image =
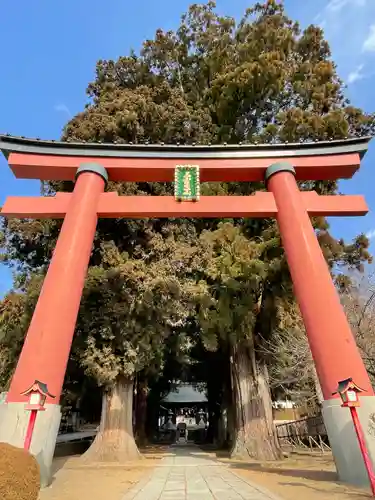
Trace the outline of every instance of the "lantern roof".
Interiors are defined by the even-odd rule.
[[[332,140],[294,143],[282,142],[265,144],[249,143],[229,144],[225,143],[208,145],[196,144],[169,144],[131,143],[119,142],[115,143],[44,140],[37,138],[30,138],[0,134],[0,149],[6,158],[12,153],[37,154],[60,156],[135,158],[218,158],[273,158],[311,156],[331,155],[357,153],[362,157],[366,154],[371,137],[357,137],[338,140]]]
[[[357,392],[361,392],[365,391],[356,384],[354,382],[352,378],[348,378],[344,380],[343,380],[338,383],[338,387],[336,392],[332,394],[334,395],[339,394],[337,393],[343,394],[350,390],[353,390]]]
[[[48,391],[47,384],[39,381],[40,380],[35,380],[34,382],[28,389],[21,393],[21,395],[27,395],[33,392],[38,392],[44,396],[48,396],[52,398],[56,397],[54,396]]]

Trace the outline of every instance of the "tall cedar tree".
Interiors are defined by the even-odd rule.
[[[280,321],[281,310],[289,307],[292,288],[275,221],[233,220],[221,221],[153,220],[131,221],[117,219],[99,221],[73,349],[80,356],[83,369],[106,387],[100,431],[90,457],[108,460],[123,460],[137,455],[131,431],[132,386],[135,373],[153,364],[155,371],[164,367],[162,343],[174,332],[172,325],[197,320],[199,339],[206,351],[226,352],[229,375],[222,378],[227,409],[235,408],[231,419],[234,425],[233,454],[271,460],[281,456],[273,432],[266,359],[255,349],[262,338],[269,338]],[[89,101],[85,109],[68,123],[64,132],[64,141],[135,143],[247,143],[326,140],[373,134],[375,118],[349,104],[321,28],[312,25],[302,31],[297,23],[288,18],[281,3],[269,0],[248,9],[240,21],[217,14],[215,2],[191,6],[176,31],[157,30],[154,39],[145,41],[139,53],[97,63],[95,80],[88,85]],[[61,224],[54,221],[5,221],[3,235],[4,260],[18,264],[20,286],[28,290],[31,273],[45,271]],[[350,246],[331,237],[326,220],[320,218],[313,221],[329,266],[339,265],[359,268],[370,259],[367,239],[361,234]],[[163,194],[171,192],[171,185],[158,183],[109,183],[108,189],[122,194]],[[265,187],[257,183],[202,185],[203,194],[250,194]],[[337,193],[336,182],[302,182],[301,189],[313,189],[320,193]],[[51,183],[43,187],[45,193],[73,189],[70,183]]]

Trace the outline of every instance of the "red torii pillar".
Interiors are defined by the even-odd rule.
[[[265,176],[269,193],[260,193],[250,197],[202,197],[198,203],[178,203],[171,197],[121,197],[114,193],[103,193],[108,176],[107,170],[98,163],[80,163],[75,187],[72,194],[61,193],[52,198],[20,199],[8,199],[2,210],[2,215],[24,217],[65,217],[60,234],[11,385],[7,400],[5,418],[0,414],[0,438],[22,446],[25,422],[23,407],[26,398],[20,395],[36,378],[48,384],[49,392],[57,396],[55,400],[48,400],[47,411],[40,416],[31,450],[36,453],[47,478],[58,429],[60,412],[58,404],[73,336],[82,290],[91,252],[98,217],[213,217],[234,217],[245,216],[277,218],[290,270],[325,400],[323,410],[325,422],[340,476],[349,482],[366,484],[367,478],[350,420],[340,407],[340,401],[332,396],[338,381],[350,377],[365,390],[361,418],[366,429],[369,413],[375,412],[374,393],[337,294],[310,220],[311,215],[364,214],[367,209],[361,197],[325,196],[299,191],[291,163],[277,163],[268,167]],[[27,169],[26,161],[21,157],[19,169]],[[56,161],[56,168],[62,168],[62,158]],[[7,428],[12,428],[12,438],[6,435]],[[77,159],[65,162],[70,168]],[[346,157],[347,166],[351,168],[351,158]],[[39,162],[34,155],[29,162]],[[347,456],[348,448],[351,454],[349,462]]]
[[[296,182],[294,167],[287,163],[275,163],[267,169],[265,178],[269,191],[273,193],[277,208],[277,218],[281,237],[293,283],[296,298],[300,309],[324,399],[322,411],[336,466],[339,476],[343,481],[362,486],[369,482],[350,417],[341,407],[342,400],[337,395],[333,396],[337,384],[345,373],[355,381],[365,390],[361,398],[362,407],[358,409],[361,415],[362,426],[368,431],[370,419],[375,413],[375,403],[374,392],[345,313],[342,306],[308,214],[303,204],[301,193]],[[368,449],[373,465],[375,461],[375,444],[366,431]]]
[[[91,254],[97,223],[97,208],[100,196],[104,191],[108,176],[104,167],[94,162],[80,165],[77,171],[77,179],[57,242],[25,340],[7,397],[7,403],[24,402],[26,397],[22,395],[32,373],[41,381],[47,383],[49,391],[55,398],[48,398],[49,403],[59,402],[69,356],[87,270]]]
[[[25,436],[28,413],[23,409],[28,398],[20,393],[26,390],[31,379],[46,383],[50,392],[56,399],[47,397],[46,411],[39,412],[30,450],[37,457],[40,468],[42,486],[47,486],[51,479],[51,468],[61,416],[59,403],[86,275],[97,225],[97,208],[100,196],[103,192],[108,178],[106,171],[101,165],[90,163],[80,165],[77,171],[77,178],[60,233],[22,349],[7,397],[7,411],[2,415],[0,410],[0,441],[9,441],[14,445],[21,447]]]
[[[316,369],[323,394],[325,400],[331,400],[338,382],[343,373],[349,373],[360,387],[365,389],[364,395],[374,395],[370,380],[359,352],[328,267],[309,217],[302,201],[302,197],[295,178],[295,170],[289,163],[275,163],[266,170],[266,181],[269,191],[273,193],[277,208],[277,220],[283,245],[286,255],[295,293],[303,319]]]

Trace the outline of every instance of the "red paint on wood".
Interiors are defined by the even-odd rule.
[[[98,213],[100,217],[117,217],[134,218],[155,217],[160,218],[167,217],[190,217],[197,218],[204,217],[212,218],[231,217],[235,218],[248,217],[258,218],[273,217],[277,215],[277,208],[272,193],[259,192],[252,196],[213,196],[201,197],[198,202],[177,202],[173,197],[163,196],[158,197],[144,196],[135,196],[131,197],[117,196],[114,192],[103,195],[99,201]],[[320,196],[314,192],[304,192],[302,198],[306,209],[311,216],[326,215],[364,215],[369,211],[363,196]]]
[[[99,217],[109,218],[182,217],[200,217],[209,218],[232,217],[250,217],[259,218],[276,216],[277,210],[273,194],[265,192],[259,192],[252,196],[247,197],[229,196],[215,196],[203,197],[197,202],[177,202],[172,196],[119,196],[115,193],[104,193],[100,196],[97,211]],[[54,197],[7,197],[1,212],[2,216],[21,218],[63,218],[68,209],[71,193],[59,193]],[[320,196],[315,192],[302,192],[301,196],[305,207],[310,216],[355,216],[364,215],[369,211],[363,196]]]
[[[57,193],[56,196],[40,197],[7,197],[0,211],[0,215],[10,218],[14,217],[16,218],[51,219],[63,218],[67,212],[70,201],[72,196],[71,193]]]
[[[314,191],[307,191],[300,193],[305,208],[309,214],[309,216],[362,216],[368,214],[368,207],[364,197],[361,195],[319,195]]]
[[[100,195],[104,190],[104,180],[94,173],[86,172],[79,175],[64,221],[33,316],[7,397],[7,402],[27,402],[27,397],[20,394],[37,379],[47,383],[50,393],[56,395],[55,399],[47,397],[47,403],[58,404],[61,392],[85,279],[97,223],[97,206]]]
[[[370,395],[374,394],[369,379],[356,346],[309,218],[313,215],[362,215],[368,211],[363,197],[320,197],[315,193],[301,193],[292,174],[283,172],[272,176],[268,184],[271,193],[260,192],[251,197],[202,197],[198,203],[176,202],[173,197],[118,197],[116,193],[104,193],[104,180],[95,174],[85,173],[79,177],[73,194],[60,194],[50,199],[9,199],[3,208],[2,215],[62,217],[66,214],[60,235],[8,394],[8,401],[25,401],[20,392],[34,379],[45,380],[56,397],[51,403],[58,403],[60,395],[98,216],[105,217],[258,217],[277,216],[298,300],[307,330],[311,348],[325,398],[330,397],[339,380],[351,377]],[[189,162],[201,165],[201,181],[262,181],[270,159],[168,159],[92,158],[21,154],[12,153],[8,161],[18,177],[73,180],[78,166],[89,161],[98,162],[106,168],[112,181],[172,181],[176,164]],[[352,176],[359,166],[361,158],[356,154],[307,157],[281,158],[294,164],[298,179],[334,179]]]
[[[32,410],[30,413],[29,421],[27,425],[26,433],[25,437],[25,441],[23,445],[24,449],[28,451],[30,450],[31,442],[33,436],[36,419],[38,413],[36,410]]]
[[[260,192],[252,196],[241,197],[237,196],[202,196],[198,202],[177,202],[173,196],[113,196],[113,193],[101,198],[99,202],[98,212],[100,217],[115,217],[138,218],[152,217],[161,218],[177,217],[210,218],[232,217],[237,218],[246,217],[263,218],[276,216],[276,207],[273,196],[265,192]]]
[[[12,153],[7,161],[16,177],[46,180],[74,180],[77,168],[81,163],[94,162],[99,163],[107,169],[111,181],[130,181],[135,182],[152,181],[169,182],[174,180],[174,169],[177,164],[196,164],[200,166],[201,182],[226,181],[263,181],[266,170],[270,163],[283,162],[288,162],[295,167],[297,179],[302,180],[321,180],[347,178],[351,178],[360,166],[360,157],[358,153],[337,155],[286,158],[232,159],[167,158],[163,159],[141,158],[119,158],[56,156],[32,154]]]
[[[30,413],[29,420],[26,432],[24,443],[24,449],[28,451],[29,451],[31,444],[33,434],[35,426],[38,411],[34,410],[33,409]]]
[[[325,399],[332,399],[332,393],[336,390],[338,381],[352,377],[360,387],[364,389],[365,396],[374,394],[368,375],[359,352],[336,290],[331,278],[330,272],[321,250],[300,192],[293,174],[286,172],[279,172],[270,177],[268,184],[268,188],[274,195],[278,211],[277,218],[284,247],[293,281],[295,293],[305,325],[311,350],[315,363],[320,383]]]

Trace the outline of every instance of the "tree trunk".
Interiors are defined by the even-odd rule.
[[[222,403],[221,407],[221,411],[218,420],[218,425],[217,436],[216,445],[218,449],[223,449],[225,445],[226,441],[227,433],[227,412],[225,407]]]
[[[141,457],[133,436],[132,423],[133,389],[133,379],[127,379],[123,377],[119,377],[112,388],[103,394],[101,420],[98,433],[92,445],[82,457],[84,461],[95,462],[111,462],[122,463],[140,459]]]
[[[275,431],[272,414],[272,407],[267,374],[265,367],[259,368],[256,363],[254,351],[243,345],[238,345],[233,348],[233,354],[231,359],[232,391],[235,410],[235,433],[233,446],[231,452],[232,457],[262,460],[277,460],[282,458],[282,454]]]
[[[138,383],[136,399],[137,401],[136,410],[136,414],[135,429],[136,439],[138,446],[145,446],[147,443],[146,427],[147,413],[147,381],[142,380]]]
[[[147,401],[146,414],[147,412],[145,426],[147,438],[148,442],[153,442],[159,438],[158,434],[159,426],[158,428],[159,420],[159,416],[160,406],[162,398],[160,394],[154,390],[151,389],[148,395]]]
[[[318,377],[315,366],[315,364],[313,364],[312,369],[312,374],[315,390],[317,402],[320,407],[321,407],[324,401],[324,398],[320,383]]]
[[[228,403],[227,412],[227,435],[226,437],[227,449],[232,449],[234,445],[236,433],[235,409],[233,404],[230,402]]]
[[[213,410],[212,410],[209,405],[209,412],[208,421],[209,425],[208,426],[206,440],[208,444],[215,444],[216,437],[217,431],[217,416]]]

